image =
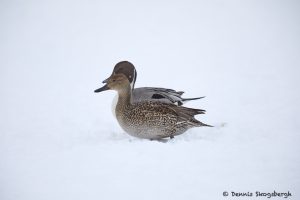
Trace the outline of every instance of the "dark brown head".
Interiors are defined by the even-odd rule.
[[[135,82],[137,77],[137,73],[135,68],[133,64],[127,61],[121,61],[115,65],[114,69],[111,75],[112,77],[115,74],[124,74],[127,78],[128,79],[132,89],[134,89]],[[103,81],[103,82],[104,83],[106,80]]]
[[[125,75],[123,74],[115,74],[106,79],[104,83],[107,83],[104,86],[94,91],[96,93],[101,92],[107,90],[113,90],[120,91],[128,88],[130,91],[130,85],[129,81]]]

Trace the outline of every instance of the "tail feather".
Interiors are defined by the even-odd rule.
[[[201,122],[199,120],[198,123],[199,121],[198,125],[199,127],[203,126],[210,127],[215,127]]]
[[[195,115],[201,114],[205,114],[206,111],[202,109],[197,109],[185,107],[177,106],[172,106],[168,105],[169,110],[170,109],[173,109],[178,117],[178,123],[181,123],[189,125],[191,127],[199,127],[204,126],[209,127],[213,127],[213,126],[203,123],[199,121],[195,118]]]
[[[182,98],[182,102],[187,102],[188,101],[201,99],[206,97],[204,96],[200,97],[192,98]]]
[[[205,114],[206,110],[202,109],[187,108],[187,110],[185,110],[192,114],[192,116],[200,114]]]
[[[214,127],[210,125],[209,125],[199,121],[200,120],[198,120],[194,118],[193,118],[189,121],[192,122],[193,126],[200,127],[204,126],[209,127]]]
[[[185,107],[177,107],[178,110],[180,114],[186,114],[192,117],[199,114],[205,114],[206,110],[201,109],[197,109]]]
[[[185,103],[189,101],[201,99],[205,97],[204,95],[203,97],[189,98],[181,98],[181,100],[177,101],[178,106],[181,106]]]

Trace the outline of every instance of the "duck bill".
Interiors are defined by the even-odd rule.
[[[104,86],[100,88],[95,90],[94,92],[97,93],[105,91],[111,89],[106,85],[108,84],[104,85]]]

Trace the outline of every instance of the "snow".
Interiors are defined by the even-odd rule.
[[[106,199],[237,199],[247,197],[232,197],[230,192],[291,192],[289,199],[299,199],[300,174],[299,139],[299,75],[300,31],[299,2],[295,1],[162,1],[141,2],[137,1],[42,1],[13,1],[0,1],[0,93],[0,200]],[[166,143],[132,138],[121,130],[111,113],[111,105],[115,92],[92,93],[110,73],[115,63],[125,59],[135,64],[138,74],[136,86],[160,86],[185,91],[185,97],[207,96],[203,99],[191,102],[185,106],[206,109],[208,114],[197,117],[200,121],[217,126],[213,128],[196,128]],[[230,193],[228,197],[223,197],[224,190]]]

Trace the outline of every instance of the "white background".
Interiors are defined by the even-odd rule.
[[[188,199],[192,200],[207,199],[243,199],[231,196],[232,191],[239,192],[284,192],[291,191],[293,199],[300,199],[299,114],[300,30],[299,1],[286,0],[220,1],[93,1],[73,1],[69,0],[53,1],[29,1],[1,0],[0,5],[0,200],[131,199]],[[136,139],[129,136],[121,130],[112,115],[110,107],[114,91],[96,94],[92,91],[102,86],[102,81],[109,76],[115,64],[123,60],[131,61],[139,71],[136,86],[160,86],[185,91],[185,97],[207,96],[186,106],[207,109],[207,114],[196,117],[201,121],[216,126],[215,128],[195,128],[167,143]],[[223,191],[230,192],[230,197],[223,197]]]

